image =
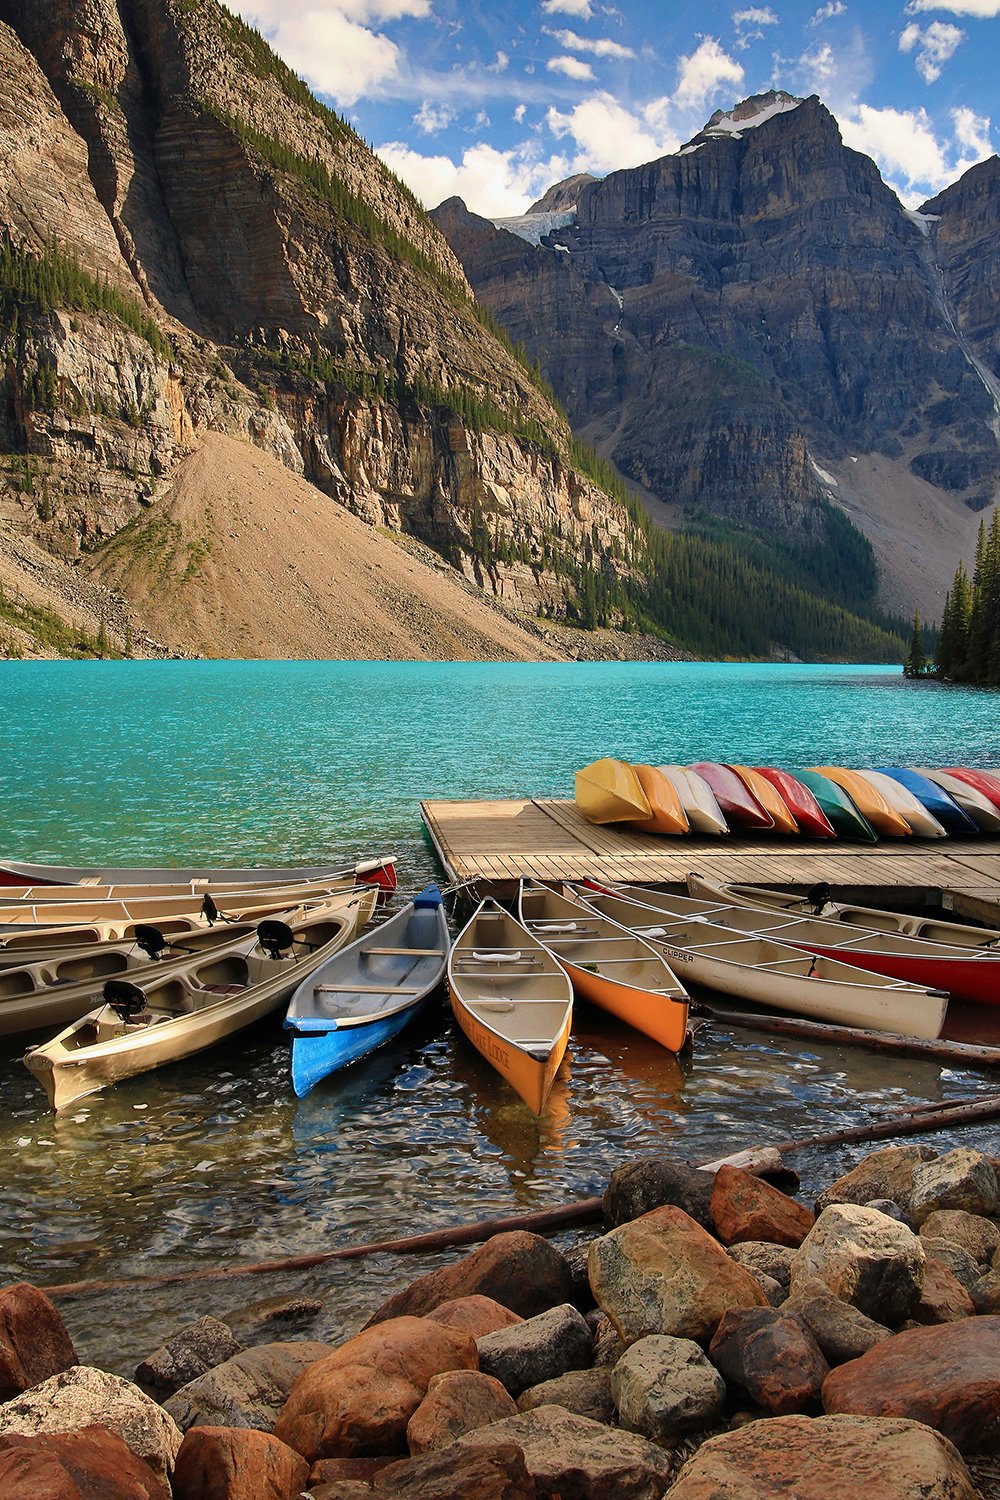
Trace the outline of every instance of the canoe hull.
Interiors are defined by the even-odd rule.
[[[631,826],[643,832],[658,833],[671,836],[687,834],[690,830],[689,822],[674,784],[656,767],[645,764],[637,764],[632,767],[650,806],[652,815],[649,819],[631,819]]]
[[[992,1006],[1000,1006],[1000,955],[968,958],[935,958],[924,955],[910,957],[902,954],[875,953],[853,946],[845,948],[783,937],[783,941],[794,947],[822,956],[850,963],[854,966],[931,989],[947,991],[954,998]]]
[[[790,774],[804,785],[813,795],[838,836],[868,843],[877,843],[877,834],[846,792],[826,776],[806,769],[795,768]]]
[[[774,783],[753,768],[739,764],[733,764],[729,767],[740,779],[772,819],[775,832],[791,836],[799,834],[799,827],[792,812]]]
[[[621,821],[651,818],[651,808],[637,776],[630,764],[613,758],[603,758],[575,772],[574,791],[576,806],[587,820],[598,825]]]
[[[575,991],[579,996],[654,1040],[670,1052],[678,1053],[683,1049],[687,1037],[688,1015],[688,1001],[661,995],[653,995],[647,990],[596,974],[561,957],[560,961],[570,977]]]
[[[655,768],[673,784],[692,832],[714,835],[725,835],[731,831],[711,787],[703,778],[686,767],[672,764]]]
[[[759,766],[752,769],[763,779],[773,786],[789,809],[803,835],[826,839],[836,839],[836,832],[811,791],[793,776],[777,768]]]
[[[881,766],[876,768],[879,772],[892,778],[908,789],[946,830],[949,835],[960,838],[979,835],[979,827],[942,788],[911,768],[895,766]]]
[[[692,764],[689,769],[702,777],[711,788],[725,818],[730,826],[746,832],[772,832],[776,829],[774,820],[740,776],[727,764],[702,762]]]
[[[874,784],[858,772],[845,767],[824,765],[809,768],[816,774],[825,776],[847,794],[858,810],[880,837],[912,837],[910,825],[888,802]]]
[[[391,1016],[362,1025],[340,1027],[324,1032],[298,1032],[293,1036],[291,1051],[293,1088],[297,1097],[303,1097],[317,1084],[325,1078],[360,1060],[399,1036],[424,1006],[424,997]]]
[[[371,883],[389,891],[396,888],[395,856],[359,861],[353,869],[324,865],[313,867],[253,867],[237,868],[215,867],[85,867],[52,865],[4,860],[0,864],[0,887],[34,885],[73,886],[83,884],[155,884],[202,881],[222,886],[261,882],[273,877],[275,882],[321,881],[349,877],[360,883]]]
[[[515,1091],[533,1114],[541,1115],[567,1048],[572,1016],[568,1014],[563,1028],[555,1040],[551,1053],[545,1060],[534,1057],[485,1026],[467,1008],[453,985],[449,982],[449,996],[454,1017],[469,1042]]]

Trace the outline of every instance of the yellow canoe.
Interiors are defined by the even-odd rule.
[[[648,801],[651,811],[651,817],[630,819],[631,826],[644,832],[677,835],[687,834],[690,830],[688,819],[674,784],[658,768],[645,764],[634,764],[632,769]]]
[[[736,773],[773,819],[775,827],[775,832],[792,835],[799,834],[798,824],[775,786],[765,777],[753,768],[737,764],[731,764],[729,768]]]
[[[502,1076],[536,1115],[541,1115],[566,1050],[572,1019],[572,989],[568,976],[544,946],[493,900],[483,901],[453,945],[448,959],[448,986],[453,1015],[469,1041]]]
[[[875,786],[858,772],[847,768],[832,766],[808,768],[814,772],[825,776],[845,791],[878,835],[893,837],[912,837],[912,830],[908,822],[892,808]]]
[[[605,758],[594,762],[575,773],[575,802],[582,814],[592,823],[601,824],[638,818],[649,819],[652,815],[652,810],[633,767],[626,762],[612,758]]]
[[[688,1032],[688,994],[664,959],[651,945],[580,901],[544,886],[521,882],[519,910],[523,926],[547,948],[569,975],[576,993],[676,1053],[683,1048]]]

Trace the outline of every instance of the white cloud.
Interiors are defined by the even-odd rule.
[[[424,100],[419,110],[413,116],[413,122],[422,133],[431,134],[446,128],[453,122],[456,117],[454,111],[447,105],[437,105],[428,100]]]
[[[925,82],[932,83],[940,77],[943,65],[951,58],[967,34],[962,29],[951,24],[935,21],[922,30],[918,23],[910,22],[900,35],[898,45],[901,52],[908,53],[916,49],[915,67]]]
[[[676,103],[682,107],[697,107],[705,104],[723,83],[739,88],[744,78],[744,68],[723,50],[718,41],[704,36],[694,54],[682,57],[679,62],[679,81],[675,96]]]
[[[556,72],[577,80],[592,80],[595,76],[593,70],[589,64],[575,57],[564,55],[551,58],[546,63],[547,71]]]
[[[593,12],[590,0],[542,0],[541,10],[548,15],[560,13],[586,20],[591,19]]]
[[[872,157],[889,183],[907,206],[913,207],[953,182],[978,161],[992,153],[989,137],[990,121],[964,108],[952,110],[954,136],[951,141],[939,138],[924,108],[903,111],[860,104],[851,116],[839,119],[845,144]]]
[[[458,163],[445,156],[423,157],[404,142],[391,142],[377,148],[378,155],[409,185],[426,207],[431,208],[450,197],[460,195],[472,212],[488,217],[522,214],[551,184],[569,175],[570,165],[567,158],[558,154],[542,158],[533,139],[503,153],[485,143],[478,143],[466,150]]]
[[[965,15],[978,18],[988,19],[1000,16],[1000,0],[911,0],[906,7],[907,13],[914,14],[931,10],[943,10],[956,15]]]
[[[787,88],[800,95],[819,94],[828,108],[839,117],[853,112],[859,99],[873,80],[874,70],[864,33],[856,26],[849,36],[835,48],[828,43],[818,44],[794,59],[775,55],[775,67],[772,79],[774,86]]]
[[[522,103],[517,106],[513,112],[513,118],[517,124],[523,123],[526,113],[527,106],[523,103]]]
[[[958,144],[973,154],[976,160],[983,160],[994,152],[990,135],[991,123],[990,118],[978,116],[969,107],[958,107],[951,111],[954,127],[955,138]]]
[[[608,93],[593,95],[566,114],[550,107],[545,122],[558,139],[572,138],[578,148],[570,167],[573,172],[590,171],[599,175],[616,169],[636,166],[676,150],[681,141],[666,128],[668,101],[661,99],[652,102],[636,114],[626,109]]]
[[[847,7],[843,0],[829,0],[815,11],[808,24],[812,26],[816,26],[827,20],[837,17],[846,13]]]
[[[317,91],[332,96],[340,107],[350,106],[363,96],[375,93],[400,74],[401,54],[394,41],[367,25],[408,16],[419,19],[429,17],[431,0],[246,0],[235,7],[243,17],[263,31],[286,62]]]
[[[505,72],[509,65],[510,59],[508,53],[498,49],[494,62],[487,66],[486,71],[499,74]]]
[[[543,27],[545,34],[553,37],[560,46],[567,50],[587,52],[597,56],[605,56],[619,58],[632,58],[636,55],[633,49],[608,38],[585,38],[570,30],[555,30]]]
[[[741,11],[734,12],[732,18],[735,25],[739,28],[750,26],[762,26],[777,25],[779,18],[769,7],[761,8],[752,7]]]

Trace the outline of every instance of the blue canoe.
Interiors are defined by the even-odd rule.
[[[290,1001],[284,1024],[292,1034],[292,1077],[295,1094],[302,1098],[321,1079],[374,1051],[400,1033],[444,975],[450,941],[440,890],[432,883],[396,915],[336,954],[299,985]]]
[[[891,777],[912,792],[924,806],[953,837],[967,837],[980,834],[979,826],[944,789],[916,770],[903,767],[877,767],[879,771]]]

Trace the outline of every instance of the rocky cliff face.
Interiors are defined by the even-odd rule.
[[[209,430],[240,437],[266,450],[370,521],[419,535],[495,595],[560,615],[572,601],[580,559],[602,538],[614,549],[614,566],[628,568],[640,544],[623,508],[565,462],[570,432],[528,370],[483,322],[453,251],[415,201],[343,122],[319,105],[255,34],[212,0],[0,0],[0,227],[8,236],[8,260],[35,256],[61,276],[58,291],[18,298],[0,288],[0,331],[5,353],[0,420],[0,520],[37,532],[59,554],[77,559],[116,534],[155,500],[179,459]]]
[[[894,528],[926,501],[928,484],[964,504],[969,518],[997,495],[1000,475],[995,378],[1000,371],[996,297],[1000,216],[997,162],[985,163],[919,215],[904,211],[869,159],[844,147],[835,121],[819,100],[772,94],[712,118],[704,132],[672,156],[577,187],[574,218],[529,244],[533,214],[500,232],[451,200],[435,213],[478,294],[541,364],[572,419],[614,461],[660,499],[771,533],[807,535],[818,524],[817,497],[842,498],[858,475],[850,465],[864,454],[894,474]],[[955,561],[944,549],[938,565],[948,580]],[[566,207],[566,192],[541,201]]]

